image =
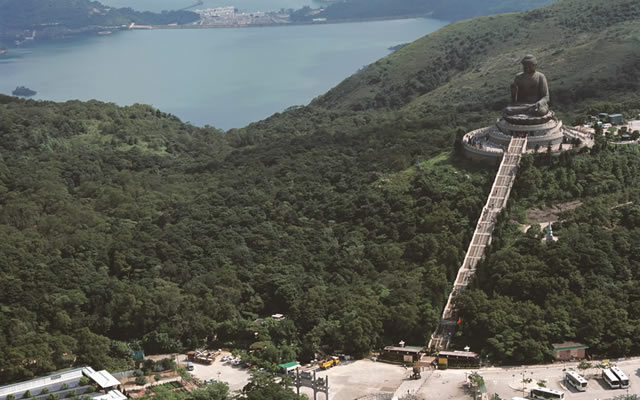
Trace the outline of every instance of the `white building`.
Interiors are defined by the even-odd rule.
[[[14,399],[19,400],[25,398],[25,394],[29,397],[38,400],[46,400],[50,395],[55,394],[61,400],[66,398],[70,393],[74,392],[79,396],[88,396],[93,400],[125,400],[127,397],[116,388],[121,384],[117,379],[106,370],[96,371],[90,367],[81,367],[72,369],[60,370],[50,375],[4,386],[0,386],[0,400]],[[88,385],[85,381],[84,377],[88,378]]]

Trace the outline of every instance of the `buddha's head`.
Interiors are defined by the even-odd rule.
[[[537,65],[537,61],[534,55],[528,54],[522,59],[521,64],[522,62],[524,72],[528,74],[532,74],[535,73]]]

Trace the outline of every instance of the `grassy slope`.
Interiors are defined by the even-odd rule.
[[[425,15],[444,20],[453,21],[484,15],[527,10],[541,7],[551,3],[556,0],[529,0],[525,2],[516,0],[487,0],[481,1],[471,0],[349,0],[347,1],[333,3],[327,7],[319,14],[306,16],[309,18],[319,16],[334,20],[356,18],[382,17],[386,16]]]
[[[509,98],[509,85],[520,68],[519,61],[523,55],[530,52],[537,55],[540,69],[549,78],[553,109],[568,123],[598,102],[598,109],[607,109],[602,103],[638,102],[640,77],[637,61],[640,57],[640,2],[636,0],[611,0],[605,7],[597,0],[561,0],[540,10],[483,17],[451,24],[414,42],[346,79],[326,94],[315,99],[309,106],[292,109],[229,133],[233,145],[239,148],[250,147],[279,138],[306,136],[374,135],[381,136],[407,132],[452,143],[454,134],[462,130],[476,128],[494,120]],[[434,153],[421,154],[428,157],[438,153],[439,149],[435,148]]]
[[[614,0],[603,6],[598,0],[562,0],[555,4],[538,10],[477,18],[452,24],[411,44],[344,81],[325,95],[313,102],[313,106],[334,110],[339,109],[358,110],[372,108],[388,110],[408,106],[409,113],[424,112],[439,105],[486,104],[497,110],[508,98],[508,85],[519,68],[519,59],[526,53],[533,53],[538,57],[540,69],[549,77],[554,103],[564,106],[575,100],[579,101],[591,96],[605,97],[635,90],[639,79],[636,63],[640,53],[639,32],[640,3],[635,0]],[[621,79],[629,79],[628,85],[622,85]]]

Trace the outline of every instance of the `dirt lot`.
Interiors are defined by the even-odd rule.
[[[370,394],[383,392],[392,393],[398,388],[404,379],[411,372],[400,366],[377,362],[366,359],[355,361],[343,361],[337,366],[325,371],[316,369],[316,377],[328,377],[330,390],[329,395],[329,400],[349,400],[358,399]],[[300,392],[306,394],[311,399],[313,399],[313,390],[306,388],[302,388]],[[324,400],[324,394],[318,394],[318,400]]]
[[[357,361],[343,361],[337,366],[325,371],[316,368],[316,377],[328,377],[330,389],[329,400],[349,400],[359,398],[368,394],[384,392],[393,393],[411,372],[402,367],[368,360],[359,360]],[[230,353],[223,352],[212,365],[205,365],[194,363],[194,370],[190,372],[201,381],[209,379],[219,380],[227,383],[232,391],[240,390],[248,383],[250,376],[249,370],[233,366],[229,363],[220,361],[223,356]],[[313,391],[309,388],[301,388],[301,392],[313,400]],[[179,355],[179,361],[181,365],[186,365],[186,355]],[[318,399],[324,400],[324,394],[319,394]]]
[[[248,382],[250,377],[250,372],[246,369],[242,369],[237,366],[233,366],[231,363],[221,361],[222,357],[231,353],[226,352],[222,352],[211,365],[206,365],[194,363],[194,370],[189,372],[202,381],[210,379],[219,380],[228,384],[231,391],[241,390]],[[187,361],[187,356],[183,354],[179,356],[180,366],[185,366]]]
[[[573,201],[559,204],[549,207],[527,209],[527,217],[531,225],[532,224],[547,224],[550,222],[554,222],[558,221],[560,213],[564,211],[572,210],[578,207],[582,204],[580,201]]]

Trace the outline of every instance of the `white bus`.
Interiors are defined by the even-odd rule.
[[[529,398],[532,399],[538,399],[549,400],[564,399],[564,392],[552,389],[540,387],[530,389]]]
[[[576,372],[574,371],[567,371],[566,374],[566,378],[567,382],[577,390],[580,391],[586,391],[588,383],[588,381],[583,377]]]
[[[616,375],[610,370],[612,369],[603,369],[602,372],[602,377],[607,384],[613,389],[620,388],[620,381]]]
[[[614,366],[610,368],[611,372],[618,378],[620,386],[620,388],[628,388],[629,386],[629,378],[616,366]]]

